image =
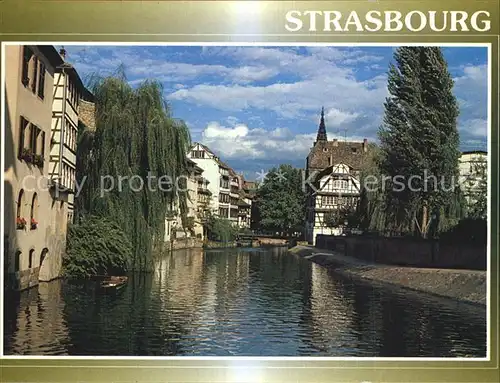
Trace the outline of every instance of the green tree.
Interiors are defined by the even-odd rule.
[[[238,229],[229,219],[217,217],[213,215],[209,218],[208,227],[208,234],[210,238],[216,241],[227,243],[235,240],[238,232]]]
[[[478,219],[487,219],[487,195],[488,191],[487,178],[487,162],[485,158],[481,157],[473,163],[472,176],[470,179],[465,181],[467,189],[471,190],[470,198],[467,204],[467,213],[468,217]]]
[[[102,217],[87,216],[81,223],[70,226],[68,232],[66,253],[63,258],[63,271],[64,275],[70,278],[85,278],[97,275],[119,275],[123,274],[131,267],[133,259],[132,243],[116,222]]]
[[[388,80],[388,89],[390,94],[385,103],[385,114],[379,134],[382,152],[382,157],[380,162],[382,175],[387,175],[391,181],[386,187],[385,198],[385,221],[390,229],[402,231],[414,231],[416,227],[424,238],[432,227],[434,232],[443,230],[457,221],[459,212],[460,196],[456,187],[458,178],[459,138],[457,127],[458,104],[453,93],[453,82],[440,47],[402,47],[397,49],[394,56],[397,65],[390,65]],[[395,180],[402,181],[403,187],[395,186]]]
[[[180,208],[183,223],[186,217],[187,208],[185,188],[182,184],[183,178],[178,177],[188,175],[188,167],[186,153],[190,144],[189,131],[184,123],[173,118],[169,107],[163,98],[163,90],[159,82],[147,81],[133,89],[123,76],[112,76],[105,78],[93,78],[89,86],[95,97],[95,115],[96,129],[94,133],[82,132],[79,140],[84,143],[79,149],[79,156],[77,161],[79,183],[85,181],[83,188],[77,198],[77,219],[90,215],[105,217],[117,223],[132,242],[133,252],[132,269],[147,270],[152,266],[152,251],[163,239],[167,209],[175,200]],[[181,183],[176,182],[180,178]]]
[[[259,225],[262,229],[287,233],[289,235],[296,231],[302,231],[305,224],[306,198],[303,189],[303,183],[302,170],[293,167],[289,165],[280,165],[279,168],[273,168],[259,186],[256,197],[260,220]]]

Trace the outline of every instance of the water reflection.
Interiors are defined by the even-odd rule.
[[[411,297],[407,294],[376,288],[340,277],[319,266],[285,253],[286,249],[235,249],[228,251],[185,250],[163,256],[158,260],[155,273],[131,276],[129,284],[116,295],[101,295],[92,283],[76,284],[53,282],[5,300],[5,350],[6,354],[133,355],[255,355],[280,356],[320,355],[327,356],[484,356],[486,336],[485,313],[478,309],[467,311],[457,306],[438,303],[425,297]]]

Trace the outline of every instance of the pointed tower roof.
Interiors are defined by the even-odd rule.
[[[321,114],[320,122],[318,130],[316,142],[322,141],[326,142],[327,140],[327,136],[325,123],[324,118],[324,107],[322,107]]]

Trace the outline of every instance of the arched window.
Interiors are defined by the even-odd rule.
[[[29,263],[28,268],[31,269],[33,267],[35,254],[35,250],[33,249],[31,249],[29,253]]]
[[[44,248],[41,253],[40,258],[40,262],[39,266],[41,267],[43,262],[46,257],[48,253],[48,249],[46,248]]]
[[[15,254],[14,263],[14,272],[16,272],[20,271],[21,255],[22,254],[21,251],[17,250]]]
[[[34,193],[32,200],[31,207],[30,222],[30,226],[31,230],[35,230],[37,228],[38,224],[37,218],[38,214],[37,215],[38,206],[38,202],[37,193]]]
[[[25,229],[26,225],[26,220],[24,216],[25,194],[23,189],[21,189],[19,193],[17,202],[16,221],[16,229],[21,230]]]
[[[24,191],[25,190],[21,189],[18,196],[17,205],[17,218],[18,218],[22,217],[24,201]]]

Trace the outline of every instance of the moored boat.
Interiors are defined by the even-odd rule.
[[[128,281],[128,277],[124,276],[112,276],[104,279],[100,284],[101,289],[108,291],[114,291],[119,290],[124,287]]]

